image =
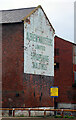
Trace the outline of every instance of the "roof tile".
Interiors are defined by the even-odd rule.
[[[4,10],[0,11],[0,23],[8,23],[21,22],[23,18],[27,16],[31,11],[35,9],[35,7],[31,7],[29,8],[16,9],[10,10]]]

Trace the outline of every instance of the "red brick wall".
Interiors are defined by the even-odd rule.
[[[23,73],[23,24],[21,23],[15,24],[15,23],[13,24],[3,24],[2,29],[2,90],[3,103],[4,103],[3,105],[4,107],[9,106],[9,104],[15,104],[15,103],[17,99],[17,104],[20,104],[22,100],[21,99],[23,99],[23,95],[22,90],[23,92],[22,76],[21,74]],[[18,90],[20,93],[20,98],[16,98],[16,94]],[[9,98],[13,99],[10,102]],[[10,105],[11,106],[13,105]]]
[[[31,106],[32,107],[44,106],[47,107],[54,105],[51,103],[53,102],[51,97],[50,99],[50,87],[53,83],[53,78],[51,77],[38,75],[34,75],[24,74],[26,80],[24,80],[24,93],[26,98],[25,101],[25,105],[29,107]]]
[[[54,45],[55,43],[55,48],[59,48],[59,56],[55,56],[55,62],[58,62],[59,64],[59,69],[57,70],[55,70],[54,77],[54,85],[59,87],[59,96],[56,100],[58,101],[56,102],[67,103],[76,103],[76,96],[73,94],[76,92],[76,88],[74,88],[72,87],[73,81],[73,61],[72,63],[73,59],[73,52],[72,54],[73,50],[73,44],[70,42],[68,42],[56,36],[55,35]]]
[[[50,98],[50,86],[53,85],[53,77],[44,76],[36,75],[24,74],[24,47],[23,49],[24,43],[24,30],[23,23],[13,23],[9,24],[3,24],[2,37],[2,56],[2,89],[3,107],[24,107],[22,106],[29,107],[46,106],[52,106],[52,98]]]

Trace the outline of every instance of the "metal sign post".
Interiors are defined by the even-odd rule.
[[[54,107],[54,103],[55,97],[58,97],[58,87],[56,86],[57,87],[51,86],[50,89],[50,95],[53,99],[53,109]],[[55,113],[54,114],[55,116]]]
[[[54,107],[54,96],[53,98],[53,109]]]

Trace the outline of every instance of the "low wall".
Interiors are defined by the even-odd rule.
[[[58,103],[58,109],[76,109],[76,104],[66,103]],[[71,115],[76,116],[76,112],[64,112],[64,115]]]
[[[16,118],[18,116],[23,116],[28,117],[29,116],[29,112],[24,110],[15,110],[15,114]],[[30,113],[30,116],[44,116],[44,111],[33,111],[33,109]],[[3,115],[1,116],[8,117],[9,115],[9,110],[3,110],[2,113]],[[37,108],[31,108],[34,109],[53,109],[53,107],[39,107]],[[54,112],[52,111],[46,111],[46,115],[49,116],[50,115],[54,115]],[[14,115],[13,114],[12,110],[11,112],[11,115],[10,116]],[[29,110],[31,109],[30,107]],[[27,108],[26,107],[26,109],[27,109]]]

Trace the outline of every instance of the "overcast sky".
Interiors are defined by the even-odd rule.
[[[69,41],[74,42],[74,1],[76,0],[0,0],[0,10],[14,9],[19,8],[35,7],[39,5],[41,5],[43,8],[46,14],[49,19],[55,30],[55,34],[60,37],[64,39]]]

